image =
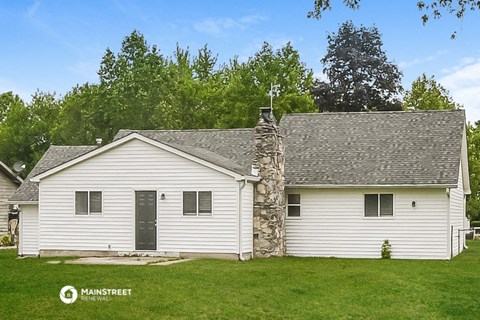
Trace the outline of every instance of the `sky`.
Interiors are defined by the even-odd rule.
[[[31,95],[37,91],[54,92],[61,97],[78,84],[98,82],[97,70],[107,47],[118,53],[122,39],[136,29],[144,35],[149,45],[156,45],[164,55],[171,56],[177,44],[194,52],[206,44],[214,53],[218,54],[219,62],[227,62],[236,55],[243,62],[260,49],[265,40],[278,50],[289,41],[300,54],[300,58],[318,77],[323,78],[321,59],[326,54],[328,34],[335,32],[344,21],[351,20],[355,25],[376,26],[382,34],[383,48],[389,60],[398,65],[403,74],[402,82],[405,89],[410,89],[413,81],[423,73],[433,77],[449,91],[454,100],[464,106],[468,122],[480,121],[480,40],[477,30],[480,30],[480,12],[469,12],[462,21],[449,14],[438,20],[432,20],[424,27],[420,18],[423,13],[416,8],[417,0],[362,0],[360,10],[352,10],[344,7],[341,0],[332,0],[333,11],[327,11],[320,20],[306,18],[307,14],[313,7],[313,0],[251,0],[233,1],[203,0],[150,1],[144,0],[85,0],[81,1],[41,0],[22,0],[14,1],[0,0],[0,93],[12,91],[26,101],[30,101]],[[450,36],[453,31],[457,31],[457,38],[451,41]]]

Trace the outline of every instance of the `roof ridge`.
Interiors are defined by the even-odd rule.
[[[50,147],[61,148],[84,148],[97,147],[97,145],[55,145],[51,144]]]
[[[212,131],[216,132],[223,131],[247,131],[254,130],[254,128],[227,128],[223,129],[219,128],[206,128],[202,129],[176,129],[172,130],[166,129],[149,129],[145,130],[131,129],[120,129],[119,132],[133,132],[137,133],[142,132],[207,132]]]

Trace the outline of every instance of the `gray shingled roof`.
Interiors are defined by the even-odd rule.
[[[453,185],[457,183],[461,149],[461,142],[465,121],[464,111],[454,111],[342,113],[296,114],[285,115],[280,124],[285,137],[286,157],[286,185],[295,185]],[[119,139],[134,132],[235,172],[249,175],[255,152],[254,129],[241,129],[211,130],[173,130],[169,131],[157,130],[120,130],[115,139]],[[30,178],[93,150],[97,146],[52,146],[45,154],[10,200],[15,201],[38,201],[38,188],[36,183],[31,182]]]
[[[254,128],[247,129],[212,129],[190,130],[120,130],[113,140],[122,138],[131,133],[137,133],[151,139],[165,144],[196,157],[243,175],[249,175],[251,171],[255,150],[254,139]]]
[[[448,185],[457,183],[461,149],[461,143],[465,122],[464,110],[452,111],[341,113],[299,114],[285,115],[280,124],[285,133],[286,159],[286,185],[362,185],[443,184]]]
[[[97,146],[51,146],[45,153],[21,185],[8,201],[16,202],[38,201],[38,184],[29,180],[31,178],[50,169],[55,167],[80,156],[89,152],[97,148]]]
[[[0,162],[0,173],[1,173],[15,184],[20,185],[22,182],[21,178],[18,177],[6,164],[1,161]]]

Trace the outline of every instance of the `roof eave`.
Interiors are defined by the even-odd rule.
[[[351,188],[371,188],[369,189],[378,188],[433,188],[438,189],[453,188],[457,188],[457,184],[368,184],[364,185],[354,184],[286,184],[285,187],[294,188],[311,188],[328,189]]]
[[[38,205],[38,201],[24,201],[26,200],[16,201],[8,200],[7,202],[8,204],[25,205]]]

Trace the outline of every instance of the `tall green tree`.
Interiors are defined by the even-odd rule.
[[[29,172],[54,140],[53,135],[57,126],[60,107],[59,103],[54,94],[38,92],[32,96],[32,100],[29,104],[25,104],[18,96],[8,93],[0,95],[0,104],[5,111],[0,122],[0,159],[11,166],[17,161],[22,161],[26,163],[27,170],[21,174],[24,175]]]
[[[468,12],[480,10],[480,1],[476,0],[436,0],[432,1],[418,1],[416,5],[419,11],[425,10],[426,12],[420,17],[424,25],[428,22],[430,18],[439,19],[445,14],[453,15],[459,19],[463,19]],[[308,13],[306,17],[320,19],[325,11],[332,9],[331,2],[330,0],[314,0],[314,9]],[[345,6],[354,10],[359,9],[361,0],[342,0]],[[452,39],[456,37],[456,30],[451,35]]]
[[[406,110],[410,107],[412,107],[416,110],[453,110],[462,107],[449,96],[449,91],[436,81],[433,76],[429,78],[423,73],[422,76],[418,77],[412,84],[412,89],[406,91],[403,101],[403,109]]]
[[[394,63],[389,61],[386,54],[382,48],[383,44],[379,30],[375,27],[368,28],[363,26],[356,27],[350,20],[341,25],[337,33],[333,33],[327,36],[328,44],[327,52],[321,61],[324,65],[324,72],[330,82],[317,81],[312,89],[313,96],[320,112],[331,111],[401,110],[401,104],[398,97],[403,90],[401,83],[402,74]]]
[[[34,95],[31,103],[27,104],[11,93],[0,95],[0,157],[10,164],[17,160],[24,160],[30,169],[51,143],[71,145],[92,144],[98,136],[106,142],[111,141],[119,129],[183,129],[253,127],[258,119],[259,107],[268,106],[270,102],[269,92],[271,83],[279,85],[279,95],[274,97],[274,113],[279,119],[284,113],[297,112],[315,112],[316,108],[309,92],[312,82],[312,71],[301,61],[298,53],[289,43],[279,50],[275,50],[267,43],[252,57],[241,64],[236,57],[227,64],[218,65],[218,58],[206,45],[195,54],[178,46],[171,57],[164,56],[155,45],[150,46],[140,32],[135,31],[125,37],[118,52],[107,49],[100,64],[98,84],[86,83],[75,87],[58,100],[53,94],[38,92]]]
[[[216,126],[221,128],[244,127],[254,127],[258,119],[259,107],[270,106],[270,95],[271,85],[277,85],[278,90],[273,98],[273,111],[278,120],[286,113],[301,112],[316,112],[315,106],[309,90],[313,82],[313,75],[312,70],[307,68],[305,64],[301,61],[299,53],[288,43],[280,49],[274,50],[271,45],[265,42],[260,50],[245,63],[240,63],[237,58],[233,59],[228,66],[224,67],[222,73],[224,90],[217,113],[219,117]]]

